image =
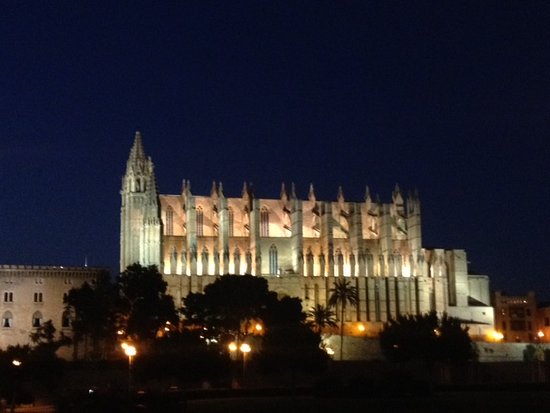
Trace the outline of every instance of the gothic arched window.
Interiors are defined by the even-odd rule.
[[[260,236],[263,237],[269,237],[269,212],[267,208],[266,207],[262,207],[260,214]]]
[[[278,254],[277,249],[275,245],[270,246],[269,255],[269,273],[274,275],[278,274]]]
[[[173,216],[174,212],[172,207],[168,206],[166,210],[166,221],[165,234],[168,235],[174,235],[173,230]]]
[[[34,327],[36,328],[41,326],[42,324],[43,317],[41,312],[38,311],[34,313],[32,317],[32,327]]]
[[[199,236],[203,236],[203,226],[204,216],[202,208],[200,206],[196,208],[196,235]]]
[[[9,311],[5,311],[2,317],[2,327],[7,328],[11,328],[13,325],[13,317],[11,312]]]

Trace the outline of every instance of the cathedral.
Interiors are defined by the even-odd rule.
[[[192,193],[189,181],[184,181],[180,194],[158,194],[153,161],[144,151],[141,134],[137,131],[122,181],[121,198],[120,271],[134,263],[158,266],[177,305],[189,292],[200,292],[222,274],[250,274],[267,278],[270,289],[281,295],[300,297],[305,311],[318,304],[326,305],[335,280],[343,276],[356,287],[359,295],[358,305],[346,308],[346,334],[353,334],[354,327],[360,323],[365,334],[376,335],[386,321],[400,314],[418,314],[434,311],[459,318],[470,327],[470,335],[481,338],[493,328],[494,312],[490,304],[489,281],[488,276],[469,274],[466,253],[460,249],[426,249],[422,245],[421,206],[418,194],[403,195],[398,185],[394,188],[389,204],[373,198],[367,188],[364,199],[357,202],[345,199],[341,188],[333,201],[317,199],[314,188],[310,186],[307,199],[298,199],[294,186],[286,187],[283,183],[279,199],[258,199],[246,182],[239,197],[227,197],[221,183],[214,183],[208,195],[197,195]]]

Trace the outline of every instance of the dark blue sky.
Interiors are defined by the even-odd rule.
[[[490,275],[493,288],[521,294],[532,288],[543,298],[550,298],[548,259],[550,255],[548,207],[550,202],[550,2],[528,2],[292,1],[100,2],[22,2],[13,0],[0,3],[0,263],[82,265],[87,254],[90,265],[103,265],[118,269],[120,181],[136,128],[142,130],[145,148],[155,161],[160,192],[178,193],[183,178],[190,179],[194,193],[208,194],[213,179],[223,181],[227,196],[239,196],[244,180],[253,182],[260,197],[278,197],[281,181],[296,182],[299,197],[306,197],[309,183],[313,181],[319,198],[334,199],[341,184],[347,199],[361,201],[366,184],[387,203],[396,182],[406,191],[418,188],[422,200],[424,246],[467,249],[472,270]]]

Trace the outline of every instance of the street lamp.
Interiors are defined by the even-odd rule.
[[[128,358],[128,392],[131,393],[133,386],[133,358],[137,355],[137,351],[136,347],[132,345],[125,342],[124,341],[121,345],[122,349],[123,347],[124,352]]]
[[[234,353],[238,348],[236,343],[235,342],[231,342],[230,344],[229,342],[228,348],[231,353]]]
[[[489,337],[494,341],[497,342],[499,342],[504,339],[504,337],[503,333],[500,332],[495,330],[496,331],[492,331],[489,333]]]
[[[12,364],[15,368],[14,372],[13,389],[11,405],[11,413],[15,412],[16,391],[18,384],[18,369],[22,364],[21,360],[16,359],[12,359]]]
[[[239,348],[243,355],[243,368],[242,366],[243,372],[243,385],[244,385],[246,374],[246,358],[247,354],[251,351],[251,347],[250,345],[246,343],[242,343],[240,347],[241,348]]]

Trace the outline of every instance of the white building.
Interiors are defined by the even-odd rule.
[[[69,337],[72,335],[71,316],[69,312],[65,311],[64,296],[73,288],[79,288],[84,282],[93,283],[105,269],[98,268],[78,267],[9,265],[0,265],[1,306],[0,349],[4,350],[10,345],[22,345],[31,344],[30,335],[33,332],[45,322],[51,320],[58,333],[62,333]]]
[[[301,298],[305,309],[326,302],[336,277],[346,277],[358,288],[360,301],[357,308],[349,308],[346,317],[349,333],[354,323],[362,322],[370,334],[377,333],[385,321],[399,314],[419,314],[433,310],[469,321],[473,335],[483,335],[493,327],[494,314],[490,302],[488,276],[469,275],[465,250],[424,249],[422,245],[421,210],[418,194],[404,196],[396,185],[390,204],[373,199],[367,187],[364,199],[359,202],[348,201],[340,188],[336,201],[318,200],[311,185],[307,199],[298,199],[294,187],[282,186],[279,199],[257,199],[246,183],[240,197],[226,197],[221,183],[214,183],[209,195],[196,195],[191,192],[190,183],[185,180],[180,194],[159,195],[156,185],[153,162],[144,152],[141,136],[137,131],[122,182],[120,270],[137,261],[143,265],[158,265],[177,304],[190,292],[198,292],[222,274],[249,274],[266,277],[271,289],[279,293]]]

